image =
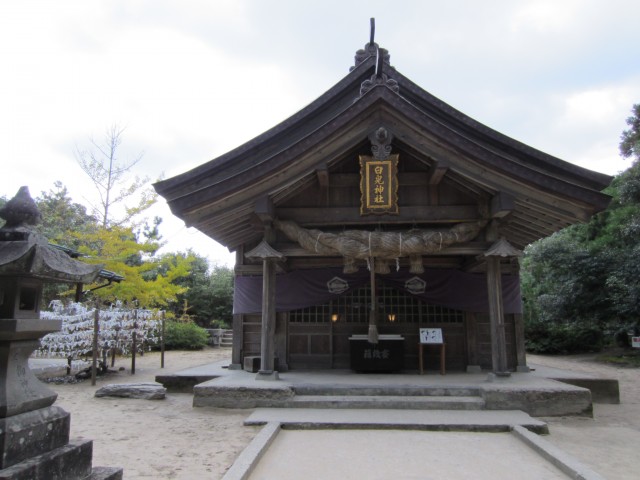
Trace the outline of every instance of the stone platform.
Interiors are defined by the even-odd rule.
[[[545,366],[535,365],[531,371],[535,376],[555,380],[572,385],[586,388],[590,390],[592,395],[592,402],[601,404],[620,404],[620,399],[619,384],[617,379],[611,378],[594,377],[585,373],[564,370]]]
[[[509,378],[492,378],[486,373],[450,373],[443,376],[431,371],[423,375],[412,372],[396,374],[360,374],[347,370],[301,371],[282,372],[278,381],[256,380],[254,373],[226,369],[227,361],[178,372],[173,375],[155,378],[171,391],[171,385],[182,385],[181,390],[193,388],[194,406],[211,406],[225,408],[252,408],[267,407],[290,408],[369,408],[435,410],[520,410],[534,416],[591,415],[594,398],[604,398],[599,388],[605,381],[609,392],[616,391],[617,381],[580,376],[581,385],[572,385],[565,379],[578,378],[572,373],[535,367],[532,372],[513,373]],[[610,399],[616,395],[607,394]]]

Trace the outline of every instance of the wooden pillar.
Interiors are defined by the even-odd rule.
[[[508,258],[520,256],[522,253],[511,245],[505,238],[501,238],[492,245],[484,255],[487,265],[487,279],[491,336],[492,364],[493,375],[500,377],[505,377],[510,375],[507,364],[507,358],[505,326],[503,296],[502,295],[501,268],[501,258]]]
[[[468,312],[465,315],[465,319],[464,323],[465,327],[467,351],[467,360],[466,371],[469,373],[481,373],[481,368],[478,356],[478,343],[476,314]]]
[[[276,290],[275,285],[276,279],[275,270],[275,261],[271,258],[263,258],[263,279],[262,302],[261,339],[261,365],[258,374],[258,378],[271,377],[275,376],[277,380],[277,373],[274,369],[274,338],[276,317],[275,300],[275,296]]]
[[[489,310],[491,334],[492,366],[493,373],[498,376],[510,376],[507,366],[506,342],[501,278],[500,257],[492,256],[487,258],[487,279],[489,302]]]
[[[526,362],[526,354],[524,326],[523,314],[514,314],[514,329],[516,349],[517,365],[517,372],[529,372],[530,370]]]
[[[228,368],[232,370],[241,370],[243,366],[243,354],[244,332],[244,314],[234,314],[232,321],[233,340],[232,349],[232,362]]]
[[[77,283],[75,293],[74,300],[76,303],[80,303],[82,300],[83,288],[83,284],[81,283]]]
[[[256,379],[261,380],[278,380],[278,374],[274,368],[274,340],[276,320],[276,260],[284,261],[285,256],[273,249],[267,242],[265,238],[252,250],[244,255],[248,258],[257,258],[262,260],[263,264],[262,318],[261,321],[261,360],[260,369],[256,375]]]
[[[275,357],[278,361],[276,367],[279,372],[287,371],[289,370],[288,363],[288,351],[287,347],[288,329],[288,313],[284,312],[276,313],[276,323],[274,339],[275,339]]]

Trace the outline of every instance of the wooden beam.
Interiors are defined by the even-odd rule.
[[[267,196],[261,196],[255,203],[254,212],[263,223],[269,223],[273,221],[275,209],[272,200]]]
[[[548,220],[542,215],[535,217],[522,211],[516,211],[509,219],[509,223],[528,223],[537,227],[541,229],[548,230],[555,230],[563,227],[567,225],[563,222],[556,220]]]
[[[234,268],[234,274],[241,276],[258,276],[263,274],[263,264],[247,264],[245,265],[236,265]],[[290,270],[287,264],[278,262],[275,266],[277,274],[285,273]]]
[[[447,162],[443,161],[436,161],[431,167],[428,173],[428,185],[438,185],[441,181],[444,176],[447,172],[451,166]]]
[[[292,220],[302,226],[328,226],[332,225],[339,226],[352,224],[369,225],[376,225],[382,223],[390,224],[415,223],[454,223],[476,221],[480,219],[477,205],[459,205],[455,206],[401,206],[399,215],[373,215],[361,216],[358,207],[335,207],[331,208],[309,207],[278,207],[276,213],[281,220]]]
[[[491,198],[490,208],[490,212],[491,218],[502,218],[510,214],[515,208],[515,202],[513,197],[503,192],[499,192]]]
[[[185,220],[186,225],[189,227],[205,227],[211,225],[215,226],[232,223],[237,224],[240,217],[249,215],[255,212],[255,206],[252,204],[246,204],[237,208],[218,211],[214,213],[213,212],[201,215],[197,220],[193,218],[188,218],[189,221]]]
[[[257,231],[250,226],[248,227],[244,227],[224,235],[218,235],[217,232],[209,231],[203,231],[204,234],[215,240],[228,248],[233,250],[240,245],[247,244],[262,237],[262,233]]]
[[[440,256],[470,256],[479,255],[487,250],[491,244],[490,242],[469,242],[451,246],[433,255],[425,255],[424,258]],[[307,251],[295,243],[281,242],[283,243],[275,243],[272,247],[288,258],[297,257],[321,257],[322,255]]]
[[[326,165],[325,165],[317,169],[316,170],[316,176],[319,184],[322,189],[325,189],[329,187],[329,172]]]
[[[398,172],[398,180],[400,186],[414,186],[427,185],[429,181],[429,173],[426,171],[416,171],[406,172]],[[331,186],[339,188],[359,188],[360,176],[356,173],[331,173]]]
[[[310,256],[305,258],[303,257],[291,258],[284,264],[276,264],[277,274],[300,269],[305,269],[336,267],[342,267],[344,263],[343,257],[332,257]],[[436,257],[426,256],[423,259],[424,266],[430,268],[459,268],[461,264],[460,260],[452,256],[446,257],[440,256]],[[237,265],[234,269],[235,275],[246,276],[261,275],[263,266],[259,264],[249,264],[245,265]],[[405,260],[401,260],[401,267],[407,267],[409,263]],[[359,265],[362,269],[366,269],[366,264],[363,260]]]
[[[538,239],[544,237],[551,235],[555,230],[551,229],[534,228],[535,226],[512,222],[508,222],[510,223],[503,225],[503,230],[512,232],[521,235],[525,238],[529,238],[530,242]]]

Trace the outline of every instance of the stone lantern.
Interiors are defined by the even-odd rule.
[[[26,187],[21,187],[18,193],[0,211],[0,217],[7,222],[0,230],[0,479],[46,479],[50,478],[83,479],[99,478],[110,479],[122,479],[122,470],[117,468],[92,468],[92,440],[69,441],[70,414],[53,404],[58,396],[34,376],[28,365],[29,356],[39,345],[39,339],[49,333],[61,330],[61,321],[41,320],[39,316],[43,287],[46,282],[65,283],[92,283],[98,276],[102,266],[84,264],[71,258],[63,252],[50,246],[45,238],[32,228],[39,220],[40,214]]]

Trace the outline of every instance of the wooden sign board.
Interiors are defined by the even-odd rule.
[[[443,344],[443,336],[441,328],[420,328],[420,343],[425,344]]]
[[[369,156],[360,156],[360,173],[361,179],[360,183],[361,197],[361,215],[376,214],[398,214],[398,181],[397,177],[398,155],[394,154],[383,160],[376,159]]]

